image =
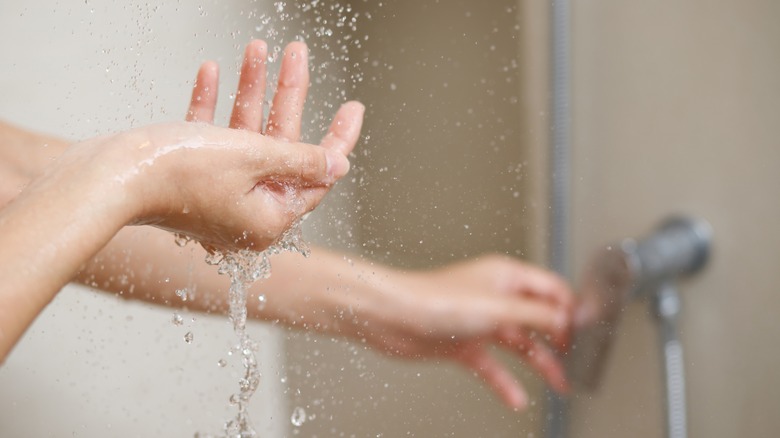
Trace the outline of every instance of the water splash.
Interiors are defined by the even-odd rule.
[[[255,31],[248,36],[265,39],[269,48],[268,63],[280,62],[283,45],[292,40],[305,40],[310,48],[309,58],[313,85],[332,84],[333,91],[321,96],[310,95],[307,105],[313,117],[309,126],[324,130],[329,126],[335,102],[345,100],[349,91],[364,79],[363,60],[359,58],[368,35],[358,31],[360,21],[371,20],[371,13],[354,10],[351,4],[318,0],[310,0],[302,2],[275,1],[265,14],[256,8],[249,9],[245,14]],[[241,357],[244,373],[239,382],[239,392],[231,395],[230,400],[239,409],[236,417],[226,423],[224,433],[220,435],[196,434],[196,438],[251,437],[257,436],[250,422],[247,410],[249,400],[258,387],[261,379],[256,357],[258,346],[246,333],[247,304],[247,291],[251,284],[270,275],[269,256],[285,251],[292,251],[308,256],[310,250],[302,238],[300,224],[294,224],[277,243],[262,252],[242,251],[225,253],[213,251],[207,258],[207,263],[218,266],[219,272],[230,277],[229,302],[229,316],[238,338],[237,347],[229,355]],[[270,65],[267,96],[274,96],[273,87],[278,81],[278,71]],[[261,294],[253,304],[261,312],[266,305],[266,297]],[[291,420],[295,424],[298,418],[306,420],[306,414],[301,407],[301,412],[294,411]],[[339,64],[350,67],[348,77],[341,77]],[[287,198],[303,202],[299,197],[287,190]],[[188,244],[185,236],[176,240],[182,246]],[[222,367],[224,362],[220,359],[217,366]],[[292,205],[291,210],[301,210]]]
[[[212,249],[206,258],[206,263],[218,266],[218,273],[229,276],[231,282],[229,290],[229,318],[238,337],[237,351],[244,367],[244,374],[239,381],[239,392],[232,394],[229,399],[231,404],[237,406],[238,411],[236,417],[226,423],[224,438],[232,437],[249,438],[258,436],[251,423],[248,411],[249,402],[259,386],[262,377],[258,365],[256,354],[259,349],[257,342],[253,341],[246,332],[247,312],[247,291],[255,281],[269,277],[271,273],[269,256],[285,251],[294,251],[308,257],[310,249],[303,239],[299,221],[287,230],[275,244],[261,252],[246,250],[223,252]],[[218,438],[211,435],[196,434],[196,438]],[[224,366],[219,361],[218,366]]]

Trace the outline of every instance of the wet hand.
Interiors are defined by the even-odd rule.
[[[238,130],[261,133],[264,137],[285,142],[292,150],[300,139],[303,109],[309,85],[308,50],[303,42],[291,42],[284,50],[277,87],[266,124],[263,119],[267,70],[267,44],[262,40],[253,40],[246,47],[229,127]],[[359,137],[364,110],[361,104],[353,101],[343,104],[337,112],[327,133],[320,144],[333,162],[343,162],[355,146]],[[206,61],[199,69],[186,119],[192,122],[213,123],[218,93],[219,71],[217,64]],[[302,186],[286,184],[268,184],[259,188],[273,193],[275,199],[289,206],[305,200],[304,207],[307,212],[322,199],[330,187],[326,185],[314,185]]]
[[[266,124],[263,119],[267,71],[267,44],[259,39],[248,43],[245,51],[238,88],[229,124],[230,128],[261,133],[268,137],[288,142],[296,142],[300,140],[303,109],[309,85],[308,50],[303,42],[291,42],[284,51],[277,87]],[[320,144],[332,157],[334,152],[345,157],[352,151],[359,137],[364,109],[359,102],[347,102],[338,110],[326,135]],[[206,62],[199,69],[187,115],[187,121],[213,123],[217,100],[219,69],[214,62]],[[318,202],[327,194],[328,186],[307,186],[304,192],[294,185],[272,185],[263,186],[273,194],[276,199],[289,204],[300,204],[301,199],[310,200],[306,210],[310,210],[311,201]]]
[[[120,196],[123,200],[122,219],[131,224],[149,224],[190,235],[207,245],[229,248],[248,248],[260,250],[270,245],[298,218],[315,207],[329,187],[347,172],[349,164],[345,156],[318,146],[296,143],[285,143],[256,133],[215,127],[210,125],[179,122],[151,126],[75,144],[59,157],[52,169],[43,178],[69,185],[90,184],[103,186],[107,196]]]

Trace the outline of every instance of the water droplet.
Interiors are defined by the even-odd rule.
[[[183,318],[180,314],[176,313],[174,313],[172,319],[172,323],[176,326],[181,326],[183,323]]]
[[[189,296],[188,294],[188,290],[185,288],[181,289],[177,289],[175,292],[176,296],[177,296],[183,300],[181,301],[188,301]]]
[[[296,407],[293,411],[291,418],[291,422],[294,426],[299,427],[303,425],[306,420],[306,413],[303,407]]]
[[[194,336],[192,332],[188,332],[184,335],[184,339],[186,343],[191,344],[193,340]]]
[[[217,363],[217,365],[221,368],[222,368],[226,367],[227,363],[224,359],[219,359]]]
[[[257,309],[261,311],[265,308],[267,303],[267,299],[265,294],[262,294],[258,296],[258,304]]]

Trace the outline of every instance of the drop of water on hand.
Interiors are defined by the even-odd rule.
[[[188,301],[189,297],[188,290],[185,288],[181,289],[177,289],[175,292],[176,296],[177,296],[183,300],[181,301]]]

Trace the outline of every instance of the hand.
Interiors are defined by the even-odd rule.
[[[480,259],[452,265],[437,270],[414,273],[399,273],[387,280],[391,287],[387,292],[388,298],[379,311],[367,318],[367,327],[357,334],[375,347],[389,354],[409,358],[444,357],[457,361],[480,376],[507,405],[515,409],[523,409],[527,404],[527,395],[507,367],[493,356],[488,347],[494,345],[512,351],[540,374],[552,388],[560,392],[569,391],[561,361],[548,345],[560,350],[567,348],[572,310],[572,295],[566,284],[553,274],[506,257],[489,256]]]
[[[303,42],[292,42],[285,48],[276,91],[265,130],[266,136],[288,142],[297,142],[300,138],[302,112],[309,84],[308,61],[308,50]],[[262,40],[254,40],[246,48],[237,91],[229,126],[234,129],[263,132],[263,104],[265,99],[267,46]],[[321,145],[328,153],[345,157],[353,150],[359,136],[364,108],[359,102],[348,102],[339,109]],[[199,68],[187,117],[188,121],[213,123],[218,87],[218,65],[212,62],[206,62]],[[308,187],[309,192],[306,198],[318,201],[325,195],[327,189],[323,187]],[[270,185],[268,189],[275,190],[277,197],[282,195],[279,185]]]
[[[211,246],[239,246],[260,249],[268,245],[299,216],[314,207],[326,193],[331,182],[344,171],[345,157],[353,149],[358,139],[364,110],[358,102],[348,102],[338,111],[331,127],[321,144],[326,151],[325,162],[336,165],[322,181],[306,180],[313,175],[291,174],[263,175],[264,180],[245,190],[246,196],[241,199],[221,195],[210,197],[208,202],[201,196],[187,202],[187,195],[204,194],[221,187],[227,189],[226,178],[239,176],[235,172],[215,174],[205,154],[192,155],[195,144],[205,138],[184,141],[182,136],[199,134],[191,127],[155,127],[148,132],[122,136],[120,140],[132,144],[127,149],[142,145],[146,155],[138,154],[135,159],[147,164],[158,161],[154,154],[170,155],[168,162],[186,151],[190,162],[167,174],[160,166],[143,170],[163,170],[157,173],[160,180],[143,191],[144,210],[131,219],[136,223],[150,223],[169,230],[182,231]],[[271,137],[291,143],[299,140],[302,109],[308,86],[307,50],[303,43],[292,43],[286,48],[278,87],[267,126],[266,144],[276,151],[297,155],[293,158],[310,171],[323,163],[320,151],[313,157],[301,151],[306,145],[282,145],[272,142]],[[0,153],[0,175],[6,175],[0,196],[0,205],[15,196],[20,188],[32,177],[39,175],[42,166],[67,147],[64,141],[28,133],[0,123],[4,141]],[[264,41],[253,41],[247,48],[230,128],[261,131],[266,72],[265,63],[267,50]],[[187,117],[188,121],[212,122],[217,99],[218,67],[212,62],[206,62],[200,68]],[[194,218],[208,220],[208,214],[233,212],[243,209],[238,215],[216,229],[205,223],[191,223]],[[197,189],[175,190],[184,180],[201,186]],[[264,233],[256,229],[245,237],[243,232],[258,226],[258,222],[266,225]],[[177,142],[162,152],[154,149],[169,140]],[[263,215],[251,210],[263,206]],[[196,211],[206,211],[206,215],[197,216]],[[165,132],[169,128],[179,133]],[[234,154],[234,159],[244,161]],[[171,188],[167,192],[160,188]]]
[[[183,122],[151,126],[109,137],[75,144],[59,158],[54,172],[64,184],[74,184],[68,178],[76,174],[88,184],[101,184],[105,190],[115,188],[124,192],[130,223],[151,224],[190,235],[206,245],[230,248],[244,247],[260,250],[270,245],[300,216],[314,208],[334,181],[346,173],[349,163],[344,155],[318,146],[285,143],[251,132],[219,128],[209,125]]]

